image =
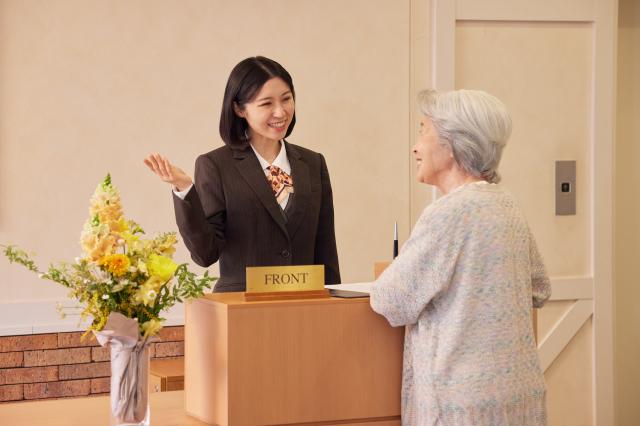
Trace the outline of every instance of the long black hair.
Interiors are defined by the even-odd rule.
[[[225,89],[219,127],[220,135],[224,142],[232,148],[244,148],[248,143],[248,123],[244,118],[237,115],[234,110],[234,104],[242,108],[247,103],[252,100],[267,81],[276,77],[280,78],[288,85],[295,101],[295,89],[290,74],[277,62],[262,56],[257,56],[245,59],[236,65],[231,72]],[[290,136],[296,121],[295,111],[285,136]]]

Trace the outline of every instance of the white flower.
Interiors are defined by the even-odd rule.
[[[76,264],[81,264],[82,258],[80,257],[75,257],[75,259],[74,260]]]
[[[105,300],[109,299],[109,295],[108,294],[104,294],[103,296],[102,294],[102,299]]]

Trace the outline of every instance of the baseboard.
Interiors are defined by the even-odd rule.
[[[55,298],[56,299],[22,300],[0,302],[0,336],[5,336],[80,331],[86,330],[89,322],[80,322],[80,308],[72,300]],[[184,307],[179,303],[163,315],[166,320],[163,325],[168,326],[184,325]],[[63,319],[57,309],[59,303],[66,315]]]

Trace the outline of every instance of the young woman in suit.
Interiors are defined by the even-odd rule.
[[[221,278],[217,281],[214,292],[245,291],[245,267],[250,266],[321,264],[325,265],[325,279],[328,284],[340,283],[340,278],[335,236],[332,190],[325,160],[321,154],[287,142],[285,138],[291,134],[295,124],[295,92],[291,76],[281,65],[270,59],[258,56],[245,59],[235,66],[230,75],[225,90],[220,120],[220,135],[226,145],[198,157],[195,166],[195,180],[160,154],[151,154],[143,162],[163,180],[174,187],[174,206],[178,227],[193,260],[199,265],[207,267],[219,260]]]

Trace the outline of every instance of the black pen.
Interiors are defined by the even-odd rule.
[[[394,232],[393,251],[393,259],[395,259],[397,257],[398,253],[398,235],[397,220],[394,225]]]

